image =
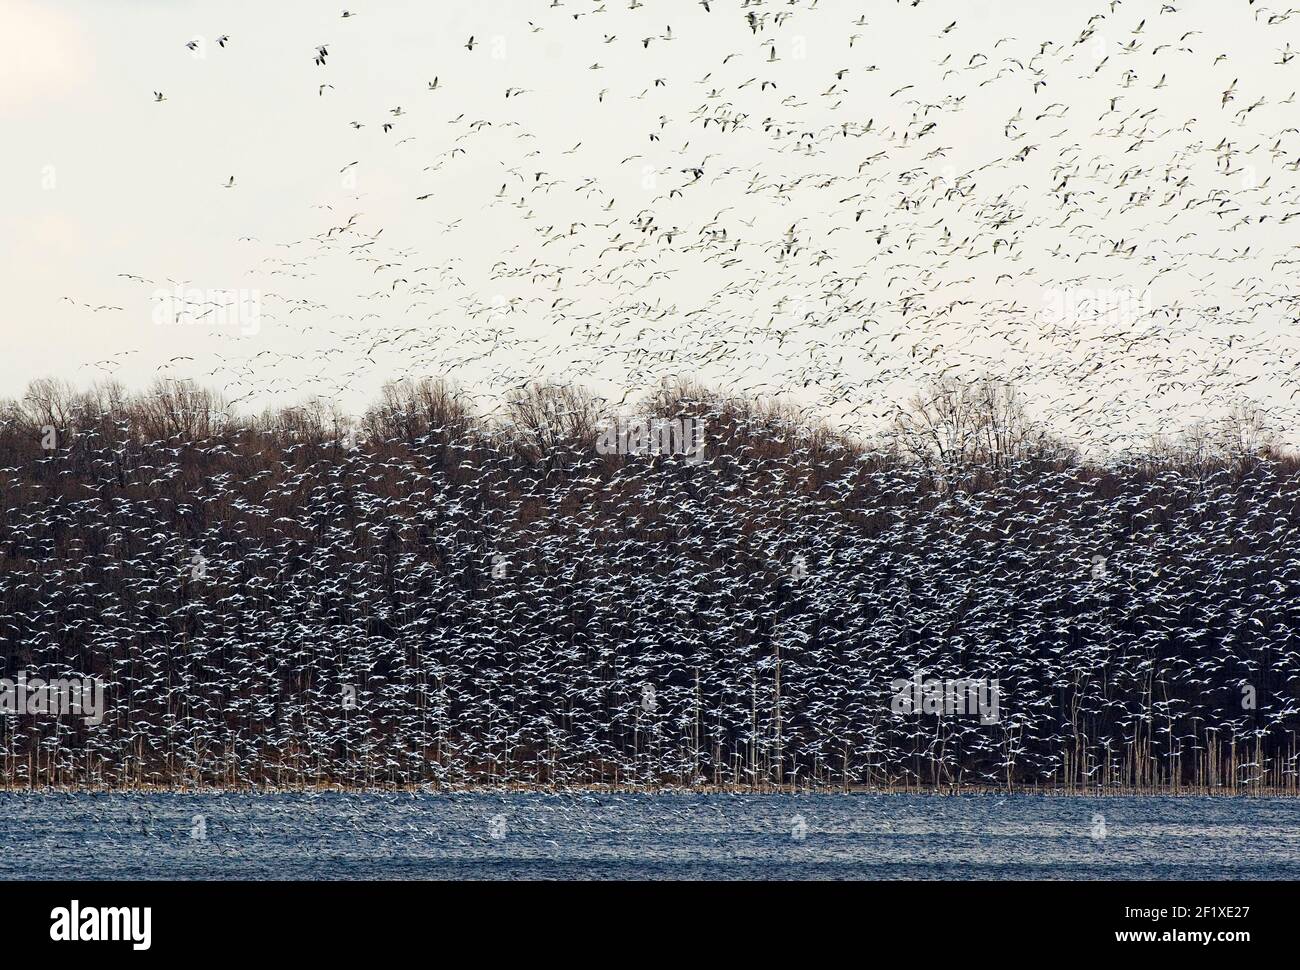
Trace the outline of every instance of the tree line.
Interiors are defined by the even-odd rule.
[[[643,415],[706,422],[706,457],[601,453],[594,445],[613,413],[579,387],[540,384],[511,393],[496,415],[478,415],[454,385],[434,380],[398,380],[355,422],[324,401],[243,417],[202,386],[167,381],[137,395],[111,382],[83,390],[39,380],[18,400],[0,403],[0,655],[5,673],[101,677],[108,702],[102,721],[0,712],[0,782],[8,786],[652,785],[1109,788],[1175,790],[1296,790],[1299,461],[1273,443],[1262,415],[1245,406],[1181,439],[1127,454],[1087,459],[1031,419],[1014,387],[988,379],[932,383],[901,408],[894,426],[870,441],[851,437],[770,402],[725,396],[689,383],[660,387],[641,402]],[[999,721],[894,708],[895,681],[923,677],[998,681]]]

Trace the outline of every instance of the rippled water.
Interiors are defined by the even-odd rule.
[[[697,879],[1300,879],[1300,800],[1142,797],[1094,798],[990,795],[947,797],[857,794],[786,795],[602,794],[303,795],[43,795],[0,793],[0,878],[9,879],[465,879]]]

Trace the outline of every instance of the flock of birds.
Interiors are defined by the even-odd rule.
[[[1297,465],[1284,455],[1143,457],[1121,450],[1160,432],[1257,403],[1281,439],[1295,423],[1297,296],[1285,282],[1300,242],[1300,129],[1292,126],[1293,13],[1242,0],[1214,9],[1114,1],[1052,13],[1058,36],[992,37],[959,6],[916,0],[851,12],[821,0],[703,0],[674,20],[641,0],[550,0],[522,24],[489,16],[414,90],[394,91],[365,117],[331,117],[345,148],[320,166],[340,187],[313,210],[314,230],[298,239],[242,238],[264,287],[256,334],[193,327],[194,352],[162,364],[157,406],[108,386],[56,412],[39,396],[9,406],[0,454],[0,637],[10,662],[99,671],[113,683],[111,713],[100,728],[4,722],[4,776],[38,782],[293,784],[446,782],[975,785],[1295,786]],[[1071,458],[998,455],[991,473],[958,486],[912,455],[809,429],[822,421],[865,435],[905,419],[908,392],[989,375],[1020,392]],[[580,386],[596,387],[602,409],[624,410],[638,393],[687,374],[726,391],[695,406],[712,428],[706,462],[596,455]],[[999,680],[1002,723],[893,714],[890,682],[917,674]],[[303,46],[303,96],[328,114],[370,10],[343,10],[335,39]],[[441,384],[400,385],[353,426],[325,403],[384,372],[459,380],[483,422],[446,409]],[[413,155],[423,161],[392,217],[357,186],[385,181]],[[553,395],[540,438],[523,403],[542,381]],[[799,435],[738,398],[781,402]],[[189,282],[122,272],[132,291]],[[254,420],[231,408],[312,402]],[[93,366],[110,377],[130,358],[127,350]],[[194,323],[211,308],[202,296],[179,311]],[[549,71],[518,73],[553,44]],[[62,436],[52,451],[37,444],[45,423]],[[221,398],[198,394],[188,378],[220,387]],[[131,304],[70,301],[98,312]]]
[[[875,431],[924,380],[993,372],[1031,393],[1043,414],[1078,444],[1105,451],[1231,408],[1244,398],[1266,400],[1281,425],[1296,419],[1295,298],[1282,283],[1300,243],[1300,130],[1291,125],[1294,16],[1245,0],[1209,12],[1172,3],[1104,2],[1088,12],[1055,11],[1052,36],[988,36],[998,24],[928,0],[851,13],[816,1],[733,0],[688,6],[673,24],[648,4],[565,0],[513,17],[464,14],[464,42],[445,42],[420,86],[391,92],[360,117],[344,93],[378,89],[356,50],[403,28],[378,7],[338,15],[328,42],[304,45],[302,89],[337,153],[317,164],[339,187],[310,210],[315,230],[295,239],[241,235],[264,300],[257,334],[195,328],[192,368],[160,367],[165,377],[215,382],[243,408],[370,392],[394,374],[457,376],[488,406],[538,378],[594,386],[614,402],[686,373],[739,393],[773,395],[854,430]],[[239,34],[220,36],[221,55],[187,65],[188,84],[220,84]],[[121,273],[140,290],[84,304],[135,307],[178,272]],[[129,362],[117,355],[85,366],[109,375]],[[234,172],[220,186],[250,192],[256,179]]]
[[[1025,452],[997,466],[975,460],[948,479],[898,451],[863,450],[725,399],[677,401],[709,416],[708,457],[597,455],[583,426],[554,430],[571,401],[555,395],[505,428],[466,416],[447,389],[407,383],[369,413],[361,437],[333,437],[299,414],[199,429],[180,408],[152,410],[148,401],[67,401],[78,435],[42,451],[35,432],[54,416],[9,410],[0,448],[0,488],[6,496],[0,577],[0,636],[10,663],[50,676],[94,673],[107,681],[108,713],[101,724],[7,714],[0,722],[0,773],[10,784],[389,786],[422,784],[1032,786],[1296,788],[1300,599],[1300,464],[1283,458],[1140,460],[1107,468]],[[1000,719],[895,710],[896,678],[996,680]]]

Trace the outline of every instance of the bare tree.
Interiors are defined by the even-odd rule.
[[[1009,383],[990,376],[986,376],[972,383],[949,377],[932,382],[911,398],[896,417],[893,433],[894,440],[901,453],[925,466],[938,486],[953,488],[962,477],[973,469],[1003,469],[1009,461],[1039,453],[1043,440],[1042,432],[1027,416],[1021,394]]]

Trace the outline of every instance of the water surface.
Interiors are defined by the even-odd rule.
[[[965,796],[958,797],[858,794],[317,794],[34,794],[0,793],[0,879],[952,879],[1300,879],[1300,800],[1282,798]]]

